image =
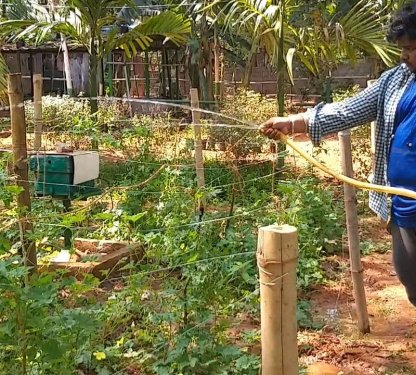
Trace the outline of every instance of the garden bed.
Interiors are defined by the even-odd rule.
[[[71,274],[75,276],[90,273],[99,278],[107,277],[116,273],[127,263],[132,260],[140,260],[143,256],[143,246],[138,243],[130,243],[122,241],[93,240],[78,238],[74,240],[73,251],[69,252],[70,257],[69,261],[60,261],[59,258],[52,259],[48,262],[40,265],[40,270],[53,271],[61,269],[67,270]]]

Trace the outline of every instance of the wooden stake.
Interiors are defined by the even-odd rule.
[[[18,74],[10,74],[8,77],[8,91],[10,106],[11,125],[12,137],[13,158],[14,172],[17,177],[17,185],[22,188],[22,192],[18,194],[17,201],[18,206],[21,231],[21,235],[24,239],[23,244],[25,266],[31,267],[33,271],[37,265],[36,249],[34,243],[27,241],[26,232],[33,230],[33,226],[26,218],[26,213],[30,210],[31,206],[28,175],[28,169],[25,114],[23,97],[22,76],[19,72]]]
[[[363,270],[360,256],[359,241],[358,218],[355,188],[348,184],[344,183],[344,197],[347,225],[349,251],[353,285],[358,321],[358,327],[361,333],[370,333],[370,328],[363,277]],[[340,149],[343,174],[348,177],[353,177],[353,169],[351,147],[351,141],[350,130],[338,132],[340,144]]]
[[[199,190],[205,186],[204,162],[201,135],[201,127],[200,122],[201,116],[201,112],[197,110],[192,110],[192,117],[194,134],[195,156],[196,166],[197,182]],[[198,90],[195,88],[191,88],[190,92],[191,100],[191,107],[199,109],[199,101]],[[200,214],[202,214],[205,206],[205,199],[200,200]]]
[[[297,303],[296,270],[298,253],[297,230],[291,226],[279,226],[274,225],[260,228],[258,239],[257,259],[260,275],[261,321],[262,367],[262,375],[299,375],[297,343],[297,328],[296,307]]]
[[[35,150],[40,150],[42,143],[42,103],[43,85],[42,60],[42,54],[36,54],[35,59],[33,80],[34,98],[33,97],[34,105],[34,146]]]

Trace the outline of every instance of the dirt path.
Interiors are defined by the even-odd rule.
[[[407,300],[403,287],[398,282],[396,277],[391,275],[392,267],[389,253],[368,256],[363,258],[363,263],[365,270],[365,280],[371,328],[371,333],[367,335],[360,335],[357,329],[355,311],[348,271],[344,273],[343,281],[338,285],[323,287],[315,291],[312,297],[315,317],[325,322],[324,328],[318,332],[300,332],[300,346],[303,364],[309,364],[319,361],[335,365],[346,374],[356,375],[363,374],[416,374],[416,341],[414,337],[416,333],[416,311]]]

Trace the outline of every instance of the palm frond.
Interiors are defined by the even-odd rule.
[[[341,41],[340,39],[341,47],[347,55],[353,49],[357,49],[371,55],[378,55],[386,65],[391,66],[397,62],[398,50],[387,42],[383,30],[383,24],[388,23],[388,15],[383,10],[375,11],[367,1],[361,0],[343,17],[339,21],[343,31]]]
[[[108,40],[104,48],[108,51],[116,48],[120,48],[124,49],[128,56],[137,53],[138,49],[143,50],[147,49],[152,42],[154,37],[161,36],[165,38],[165,42],[170,41],[178,45],[185,44],[191,32],[191,25],[190,20],[186,19],[181,15],[168,11],[149,18],[140,23],[127,33],[122,35],[114,34]]]

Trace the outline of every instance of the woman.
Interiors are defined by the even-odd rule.
[[[395,16],[390,26],[388,37],[390,41],[397,43],[401,51],[402,64],[382,74],[375,84],[351,98],[339,103],[321,104],[304,114],[272,118],[261,126],[261,133],[272,139],[279,139],[279,134],[308,133],[314,144],[318,145],[322,136],[376,121],[376,142],[375,165],[373,184],[388,185],[416,191],[416,1],[403,7]],[[394,266],[399,279],[405,287],[410,302],[416,306],[416,200],[399,196],[392,196],[390,209],[387,195],[371,191],[369,203],[371,209],[386,221],[390,220],[389,226],[392,237]]]

